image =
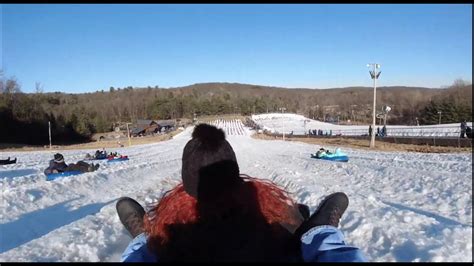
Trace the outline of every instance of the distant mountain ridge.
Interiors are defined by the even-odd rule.
[[[363,89],[361,90],[369,89],[373,90],[373,87],[367,86],[350,86],[346,87],[322,88],[291,88],[274,86],[260,85],[240,83],[216,82],[207,82],[203,83],[197,83],[189,85],[176,87],[170,87],[165,89],[179,90],[180,89],[190,89],[222,87],[231,88],[238,88],[261,89],[271,89],[284,90],[305,91],[309,90],[310,91],[319,90],[317,91],[348,90],[356,90]],[[443,90],[443,88],[431,88],[427,87],[407,86],[381,86],[376,88],[379,89],[419,89],[423,90],[427,89],[432,90]]]

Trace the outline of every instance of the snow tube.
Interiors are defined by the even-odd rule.
[[[311,157],[312,158],[325,160],[336,161],[344,162],[348,162],[349,159],[348,156],[345,155],[341,156],[326,156],[319,158],[312,154]]]
[[[94,160],[102,160],[107,159],[107,155],[103,154],[101,155],[100,155],[94,158]]]
[[[65,171],[67,172],[54,173],[46,174],[46,180],[49,181],[57,179],[57,178],[71,176],[78,175],[82,173],[81,171]]]
[[[111,159],[108,159],[109,164],[111,162],[125,161],[129,160],[128,157],[129,156],[122,156],[120,157],[115,158]]]
[[[338,149],[337,148],[335,153],[327,154],[326,154],[322,157],[316,157],[316,154],[311,154],[311,158],[326,160],[334,161],[347,162],[348,162],[349,159],[347,155],[339,151],[341,150]]]

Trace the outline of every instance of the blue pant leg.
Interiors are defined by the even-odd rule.
[[[341,231],[335,227],[327,225],[314,227],[301,237],[301,249],[304,262],[368,262],[361,252],[358,248],[347,245],[344,240],[344,237]]]
[[[129,244],[123,253],[121,258],[122,262],[157,262],[157,257],[150,252],[147,247],[146,243],[147,243],[147,236],[143,233],[134,238]]]

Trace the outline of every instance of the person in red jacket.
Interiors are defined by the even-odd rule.
[[[182,182],[164,195],[158,203],[146,212],[140,204],[131,198],[122,198],[115,204],[120,220],[134,238],[122,255],[122,260],[126,262],[163,262],[182,261],[187,262],[232,261],[249,262],[318,261],[313,257],[326,254],[330,260],[335,261],[327,247],[320,244],[321,240],[310,231],[314,229],[320,230],[319,237],[332,237],[325,242],[334,253],[335,248],[340,260],[357,261],[361,259],[358,249],[348,246],[342,241],[331,246],[328,242],[334,240],[334,234],[341,238],[337,228],[340,218],[349,203],[344,193],[334,194],[323,203],[315,214],[306,220],[302,213],[310,213],[308,208],[297,204],[286,191],[270,181],[254,178],[240,173],[235,154],[230,144],[226,141],[224,132],[212,126],[201,124],[196,127],[189,142],[184,147],[182,159]],[[316,245],[323,248],[314,249]]]

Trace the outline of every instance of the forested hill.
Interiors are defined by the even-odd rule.
[[[55,138],[68,142],[72,140],[83,141],[96,132],[110,131],[114,122],[133,122],[139,119],[167,119],[192,118],[193,114],[202,115],[239,113],[245,115],[253,113],[276,112],[285,107],[287,112],[298,113],[317,119],[335,120],[337,116],[341,122],[349,120],[364,123],[371,121],[371,112],[373,97],[373,87],[356,87],[325,89],[284,88],[234,83],[201,83],[183,87],[169,88],[148,87],[144,88],[112,88],[91,93],[72,94],[62,93],[23,93],[15,80],[8,79],[1,82],[0,114],[1,124],[0,142],[22,142],[47,143],[47,121],[52,121]],[[471,120],[472,100],[472,85],[457,81],[450,88],[440,89],[413,87],[377,87],[377,110],[381,110],[384,105],[391,106],[390,122],[400,124],[414,124],[417,117],[422,124],[438,123],[437,116],[434,112],[442,109],[447,122],[458,122],[461,118]]]

